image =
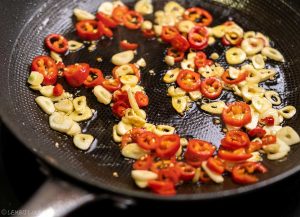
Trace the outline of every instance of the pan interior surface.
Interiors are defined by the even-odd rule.
[[[13,131],[26,146],[53,166],[82,181],[97,187],[115,192],[143,198],[161,198],[151,193],[138,189],[130,178],[131,161],[127,161],[121,156],[118,145],[112,141],[112,128],[117,121],[112,114],[109,106],[99,105],[90,90],[83,89],[75,90],[68,90],[78,96],[83,95],[87,96],[89,106],[97,111],[92,120],[81,125],[84,132],[94,135],[97,141],[89,151],[83,152],[76,149],[72,143],[72,139],[49,128],[48,116],[39,109],[34,100],[38,94],[29,89],[26,83],[32,59],[38,55],[47,54],[43,44],[45,36],[52,33],[59,33],[64,35],[69,39],[78,39],[75,33],[72,12],[73,8],[78,7],[95,13],[101,1],[97,0],[75,1],[62,0],[57,2],[49,0],[40,8],[36,12],[23,28],[11,53],[8,73],[1,76],[1,84],[8,92],[8,100],[4,101],[2,106],[6,106],[8,120],[14,124],[10,125]],[[64,60],[66,65],[78,62],[87,62],[93,67],[100,68],[105,75],[110,75],[113,67],[109,58],[120,50],[117,42],[124,39],[139,43],[137,58],[143,57],[147,61],[147,66],[141,70],[142,84],[150,99],[150,104],[146,111],[148,116],[148,122],[156,124],[169,124],[175,126],[179,134],[188,138],[198,138],[209,141],[218,146],[220,139],[225,135],[222,131],[223,125],[214,125],[214,120],[221,118],[201,111],[196,104],[182,117],[178,115],[172,107],[170,100],[166,93],[167,87],[161,80],[168,67],[163,61],[164,53],[166,46],[156,41],[147,40],[139,33],[118,27],[112,40],[108,39],[101,40],[98,44],[96,51],[90,52],[85,48],[78,52],[69,54]],[[298,73],[300,69],[299,33],[296,26],[300,21],[299,14],[286,4],[279,1],[205,1],[177,1],[186,8],[197,5],[204,8],[212,13],[214,18],[213,26],[224,22],[229,19],[236,21],[246,31],[250,30],[259,31],[270,37],[274,46],[282,52],[286,60],[282,65],[268,60],[268,67],[275,67],[279,75],[275,81],[264,82],[265,89],[274,89],[279,93],[284,102],[278,108],[288,105],[294,105],[299,111],[300,107],[299,90],[300,77]],[[221,185],[212,184],[200,185],[189,185],[179,186],[178,195],[167,199],[172,200],[202,199],[215,198],[245,192],[266,185],[289,175],[300,168],[300,147],[296,145],[289,154],[287,159],[273,162],[263,161],[270,171],[266,174],[260,175],[260,182],[256,184],[247,186],[239,186],[233,183],[228,179]],[[218,62],[225,66],[223,46],[218,41],[217,44],[205,50],[209,56],[214,51],[222,55]],[[300,117],[297,112],[294,118],[286,122],[300,133],[299,125]],[[238,100],[230,93],[224,93],[221,98],[227,102]],[[154,1],[155,10],[162,9],[166,1]],[[118,178],[113,176],[114,171],[120,174]],[[99,57],[104,61],[99,63],[95,60]],[[154,70],[154,74],[149,74],[150,70]],[[54,145],[59,144],[58,148]]]

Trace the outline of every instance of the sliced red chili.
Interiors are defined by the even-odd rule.
[[[252,153],[252,152],[260,150],[263,144],[261,142],[257,141],[253,141],[251,142],[250,142],[249,146],[246,150],[247,153]]]
[[[84,20],[77,23],[76,22],[76,27],[77,33],[80,38],[84,40],[97,40],[102,36],[102,32],[99,28],[98,22],[94,20]]]
[[[164,181],[150,180],[152,181],[148,181],[148,186],[153,192],[158,194],[167,196],[170,195],[175,195],[176,193],[175,187],[173,183],[170,181]]]
[[[180,169],[177,167],[173,166],[171,167],[165,168],[160,170],[158,174],[158,180],[166,181],[170,181],[175,184],[175,185],[179,183],[181,174]]]
[[[221,140],[222,147],[226,149],[234,150],[236,149],[248,147],[250,143],[250,140],[247,134],[241,131],[233,130],[228,132],[227,131],[225,138]]]
[[[198,51],[194,60],[195,65],[198,69],[202,67],[204,67],[208,65],[209,66],[213,64],[213,62],[212,61],[208,61],[207,57],[205,53],[201,51],[199,51],[199,53]]]
[[[267,117],[266,117],[260,120],[266,125],[269,126],[274,126],[275,121],[273,116],[269,116]]]
[[[48,48],[53,51],[57,53],[61,54],[65,53],[68,49],[68,42],[66,38],[61,35],[57,34],[49,34],[45,39],[45,43],[47,47]]]
[[[248,135],[251,137],[257,137],[262,138],[266,133],[266,132],[263,128],[259,127],[257,127],[253,129],[249,131],[248,130]]]
[[[151,171],[156,173],[158,174],[161,169],[168,168],[171,166],[174,166],[174,162],[171,160],[159,160],[161,161],[153,162],[153,163],[150,169]]]
[[[275,135],[264,135],[266,136],[262,137],[262,145],[267,145],[276,143],[277,139]]]
[[[101,70],[94,68],[90,68],[88,77],[87,78],[84,82],[84,86],[88,88],[91,88],[97,86],[97,85],[101,85],[104,80],[104,78]]]
[[[114,9],[112,13],[112,17],[118,24],[122,24],[123,22],[123,15],[127,13],[129,9],[127,8],[129,7],[123,6],[118,6],[115,8]]]
[[[111,92],[113,92],[121,88],[121,83],[119,79],[104,79],[103,83],[102,81],[102,86],[106,89]]]
[[[123,148],[130,143],[137,142],[137,138],[143,133],[145,132],[145,130],[141,128],[133,128],[124,135],[122,136],[121,147],[122,148]]]
[[[207,183],[211,181],[211,179],[204,170],[200,167],[199,170],[199,180],[203,183]]]
[[[154,38],[155,37],[155,33],[153,29],[143,29],[142,31],[143,35],[147,38]]]
[[[180,179],[184,181],[188,181],[192,180],[195,175],[195,168],[184,162],[177,162],[175,166],[178,168],[179,168],[180,174]]]
[[[224,108],[222,114],[222,118],[225,123],[226,124],[237,127],[241,127],[251,122],[251,110],[249,105],[244,102],[236,102],[229,104],[227,108]]]
[[[62,85],[58,83],[58,85],[57,83],[53,89],[53,95],[56,96],[61,96],[63,94],[64,90]]]
[[[66,65],[62,62],[57,62],[59,63],[56,63],[58,71],[60,72],[64,70],[65,66]]]
[[[179,34],[175,36],[171,41],[171,43],[172,47],[173,47],[179,51],[180,51],[184,52],[190,48],[190,44],[189,43],[185,37]]]
[[[47,56],[38,56],[33,59],[31,67],[32,71],[37,71],[42,74],[44,75],[43,85],[51,85],[55,84],[57,80],[58,72],[57,66],[54,60],[51,58]]]
[[[221,95],[222,91],[223,88],[221,83],[220,80],[214,77],[209,77],[202,81],[200,86],[200,90],[204,97],[211,99],[215,99],[219,97]]]
[[[169,56],[170,56],[174,57],[174,61],[177,62],[181,62],[184,58],[184,52],[180,51],[179,51],[176,49],[172,47],[170,47],[169,49],[168,47],[167,54]]]
[[[180,146],[180,138],[178,135],[174,134],[172,135],[165,135],[161,136],[160,142],[157,148],[156,149],[156,153],[158,157],[165,159],[165,158],[169,158],[175,155],[178,150]]]
[[[232,79],[230,78],[228,70],[227,70],[222,74],[221,79],[227,84],[237,84],[245,80],[248,75],[248,72],[247,71],[241,72],[237,78],[236,79]]]
[[[160,137],[157,135],[151,132],[147,132],[149,131],[142,133],[137,139],[137,144],[142,148],[146,150],[155,150],[159,144],[160,141]]]
[[[244,161],[252,157],[252,155],[246,152],[244,148],[240,148],[233,151],[223,149],[219,149],[218,152],[218,157],[219,157],[224,160],[231,161]]]
[[[184,19],[193,21],[194,22],[198,25],[202,26],[206,26],[210,25],[213,19],[211,14],[207,11],[201,8],[195,7],[187,9],[184,13],[183,16]]]
[[[210,143],[202,140],[196,139],[190,139],[187,146],[187,151],[186,151],[184,156],[186,160],[187,163],[193,166],[197,167],[201,165],[202,161],[204,161],[208,159],[208,158],[212,156],[216,149],[217,148]]]
[[[220,159],[212,157],[210,157],[207,161],[207,167],[214,172],[218,174],[223,174],[225,170],[224,164],[223,163]]]
[[[100,30],[102,34],[109,38],[112,38],[113,37],[113,33],[112,30],[103,23],[100,21],[98,23],[99,28],[99,32]]]
[[[97,19],[100,21],[106,26],[110,28],[115,28],[117,25],[116,21],[109,16],[105,14],[102,12],[98,12],[96,15]]]
[[[135,11],[129,10],[131,11],[127,11],[123,16],[123,22],[125,27],[129,29],[135,30],[140,28],[143,21],[144,21],[143,16],[139,13]]]
[[[135,94],[135,98],[139,107],[142,107],[140,108],[148,106],[149,102],[149,100],[148,96],[144,93],[140,91],[137,91]]]
[[[188,38],[191,48],[195,49],[196,50],[201,50],[208,46],[208,36],[209,38],[208,32],[206,28],[201,26],[196,26],[192,28],[188,34]]]
[[[78,64],[70,65],[65,68],[63,75],[65,78],[68,84],[73,87],[79,87],[82,85],[89,75],[89,72],[90,68],[88,64],[84,63],[80,63]]]
[[[114,102],[119,101],[123,101],[127,103],[128,105],[129,103],[128,95],[126,91],[125,91],[118,90],[114,92],[113,95],[113,100]]]
[[[122,40],[120,43],[120,47],[124,50],[136,50],[138,48],[138,44],[136,43],[130,43],[125,40]]]
[[[117,101],[113,104],[112,109],[113,115],[114,113],[117,117],[122,118],[125,114],[126,109],[130,108],[130,107],[126,102],[122,101]]]
[[[149,170],[151,168],[153,161],[153,157],[149,155],[148,155],[146,156],[145,156],[138,160],[133,164],[133,169],[136,170]]]
[[[161,37],[163,41],[167,42],[171,42],[173,38],[174,39],[179,33],[179,30],[178,32],[177,28],[170,26],[163,26],[162,29]]]
[[[223,36],[221,39],[221,43],[225,46],[227,46],[231,45],[230,41],[225,38],[227,37]]]
[[[240,184],[249,184],[254,183],[258,181],[258,179],[253,173],[257,171],[258,172],[263,173],[267,172],[267,170],[262,164],[254,162],[248,162],[240,164],[239,164],[233,167],[232,174],[233,181]]]
[[[201,80],[200,79],[200,74],[192,71],[190,70],[181,70],[178,75],[176,80],[178,85],[183,89],[188,92],[193,91],[199,89]]]

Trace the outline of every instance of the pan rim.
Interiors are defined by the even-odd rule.
[[[165,201],[182,201],[186,200],[190,201],[211,200],[235,196],[255,191],[271,185],[280,181],[300,171],[300,164],[284,172],[260,182],[250,185],[238,187],[233,189],[214,192],[205,193],[183,194],[179,194],[172,197],[164,197],[148,192],[139,191],[137,190],[123,189],[113,186],[108,186],[101,182],[97,182],[89,179],[87,180],[75,172],[73,172],[65,168],[64,164],[57,164],[48,159],[38,150],[34,150],[30,145],[23,137],[21,131],[15,129],[20,129],[20,125],[16,124],[15,122],[11,122],[11,116],[7,115],[8,110],[7,109],[10,105],[9,101],[5,101],[0,107],[0,116],[2,121],[20,142],[36,156],[44,161],[52,167],[63,173],[83,183],[99,189],[104,190],[120,195],[120,194],[128,197],[132,197],[140,199],[158,200]],[[24,30],[38,12],[38,9],[27,21],[21,29],[18,35],[17,35],[15,43],[13,45],[13,50],[19,39]],[[286,5],[290,5],[283,1],[279,1]],[[9,54],[9,60],[10,60],[13,53]],[[288,7],[291,9],[299,14],[295,9]],[[10,68],[8,65],[7,70]]]

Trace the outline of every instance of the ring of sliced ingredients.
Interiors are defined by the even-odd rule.
[[[138,0],[132,9],[119,1],[105,2],[100,5],[96,15],[79,8],[73,9],[77,21],[75,26],[77,34],[82,41],[67,39],[61,34],[50,34],[45,39],[45,46],[51,53],[47,56],[38,56],[33,59],[31,66],[31,72],[28,78],[29,87],[41,94],[35,100],[42,110],[49,115],[49,124],[52,129],[73,137],[74,146],[82,150],[88,150],[95,139],[93,135],[82,133],[80,122],[91,119],[95,111],[89,107],[85,96],[73,97],[58,81],[58,77],[63,77],[68,85],[75,88],[83,86],[90,89],[100,103],[111,107],[111,111],[120,121],[113,126],[112,139],[119,144],[121,154],[126,158],[134,159],[131,176],[139,188],[147,188],[160,195],[176,195],[176,186],[191,182],[201,184],[212,182],[220,185],[226,176],[232,178],[233,182],[243,185],[259,182],[259,174],[269,172],[263,164],[262,154],[269,160],[278,160],[287,156],[292,146],[300,142],[299,134],[289,126],[282,126],[283,119],[290,119],[296,114],[296,107],[289,105],[278,110],[272,107],[281,104],[282,100],[276,91],[263,88],[259,84],[268,80],[276,80],[276,69],[266,67],[265,62],[271,60],[281,64],[285,61],[283,55],[276,49],[271,47],[269,38],[260,32],[246,31],[233,20],[211,27],[213,17],[209,11],[199,7],[185,8],[173,1],[167,2],[162,10],[154,11],[151,0]],[[226,135],[220,142],[220,148],[200,138],[186,139],[177,134],[174,127],[166,125],[156,125],[147,122],[147,114],[143,109],[151,103],[143,87],[139,85],[141,78],[141,69],[147,65],[145,59],[141,58],[136,62],[132,62],[137,53],[138,44],[133,41],[121,40],[119,46],[123,51],[112,56],[111,61],[115,66],[109,77],[103,75],[101,69],[93,68],[87,63],[77,63],[65,66],[62,58],[70,52],[76,52],[88,45],[89,52],[95,50],[97,42],[105,37],[111,39],[114,35],[114,31],[119,25],[134,31],[141,31],[144,37],[168,44],[164,61],[171,69],[166,72],[162,80],[168,84],[167,93],[174,109],[182,116],[193,103],[201,104],[200,109],[212,115],[219,115],[226,127]],[[219,40],[224,46],[227,67],[223,67],[218,63],[219,53],[213,53],[209,56],[203,51],[206,47],[211,46]],[[229,91],[240,97],[240,101],[227,104],[223,101],[217,100],[224,91]],[[154,13],[155,21],[145,20],[143,16]],[[251,63],[235,67],[247,60]]]

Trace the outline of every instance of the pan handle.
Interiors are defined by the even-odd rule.
[[[38,217],[61,217],[66,215],[77,208],[89,202],[93,201],[97,199],[103,199],[107,198],[107,195],[96,195],[92,193],[78,187],[68,182],[59,179],[53,178],[49,178],[38,190],[34,195],[21,209],[23,216]]]

